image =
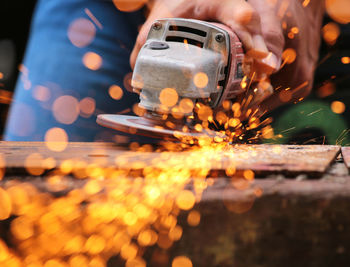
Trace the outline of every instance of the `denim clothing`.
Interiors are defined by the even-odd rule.
[[[111,0],[39,0],[37,4],[31,27],[31,31],[23,63],[16,87],[13,102],[8,117],[4,139],[11,141],[44,141],[47,130],[57,127],[65,130],[68,135],[70,141],[93,141],[100,140],[107,141],[116,140],[114,135],[121,133],[96,125],[96,115],[104,113],[115,113],[132,114],[132,106],[138,102],[138,96],[125,88],[126,75],[131,72],[129,64],[129,57],[138,33],[138,28],[144,21],[143,10],[130,13],[121,12],[116,8]],[[69,36],[68,31],[76,19],[83,19],[95,31],[95,35],[91,42],[82,46],[74,45]],[[94,52],[102,58],[102,65],[96,70],[92,70],[86,67],[83,62],[84,55],[89,52]],[[109,88],[113,85],[120,86],[123,90],[123,97],[119,100],[112,98],[109,93]],[[92,108],[91,101],[96,104],[92,114],[85,114],[78,110],[83,103],[90,103],[90,112]],[[66,105],[60,106],[54,101],[63,96],[68,96]],[[83,40],[89,37],[83,34],[90,34],[83,29],[80,33]],[[61,115],[61,119],[57,119],[53,111],[55,107]],[[78,114],[69,114],[70,110]],[[70,115],[74,118],[63,118]],[[85,99],[90,101],[80,102]]]

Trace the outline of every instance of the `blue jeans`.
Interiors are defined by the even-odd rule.
[[[125,88],[124,81],[127,74],[131,72],[129,64],[129,57],[138,33],[138,28],[144,21],[143,10],[130,13],[119,12],[111,0],[39,0],[34,15],[25,56],[16,87],[5,130],[4,139],[14,141],[45,141],[45,135],[51,128],[62,128],[67,134],[70,141],[94,141],[99,140],[108,141],[115,140],[117,132],[97,125],[95,121],[98,114],[107,113],[115,113],[132,114],[132,106],[138,102],[138,96]],[[109,93],[109,88],[113,85],[121,86],[124,96],[118,100],[119,96],[113,99]],[[78,18],[85,23],[84,30],[78,29],[78,35],[70,35]],[[102,65],[92,59],[85,60],[90,51],[102,61]]]

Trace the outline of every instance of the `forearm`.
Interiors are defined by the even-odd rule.
[[[283,28],[285,41],[284,50],[291,49],[297,53],[294,61],[290,63],[290,58],[282,57],[282,67],[277,73],[271,76],[271,81],[275,89],[277,89],[273,95],[262,103],[261,110],[271,110],[279,106],[288,102],[297,102],[301,100],[309,94],[312,88],[314,76],[314,72],[317,64],[321,39],[321,30],[322,22],[325,11],[324,0],[312,0],[305,6],[306,1],[296,0],[287,1],[280,0],[280,6],[284,3],[288,2],[288,7],[283,15],[279,13]],[[297,34],[290,34],[293,29]]]

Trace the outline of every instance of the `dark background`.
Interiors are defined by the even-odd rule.
[[[18,72],[18,67],[22,59],[24,53],[29,31],[31,18],[36,2],[35,0],[17,0],[15,1],[2,1],[0,9],[0,72],[4,73],[3,79],[0,79],[0,141],[2,135],[7,113],[9,106],[9,96],[13,93]]]
[[[288,125],[298,125],[304,118],[301,116],[295,117],[291,110],[296,112],[296,107],[319,111],[312,115],[313,120],[308,127],[301,126],[291,130],[278,142],[301,143],[334,143],[334,135],[339,135],[339,139],[343,145],[350,144],[350,139],[347,134],[350,124],[350,64],[345,65],[341,63],[341,57],[346,56],[350,57],[350,24],[344,25],[338,24],[341,30],[341,33],[336,44],[331,46],[323,42],[320,51],[320,62],[322,62],[316,72],[314,89],[310,96],[303,102],[303,106],[295,105],[287,105],[278,109],[273,113],[274,121],[273,126],[279,134],[282,130],[283,134]],[[1,6],[0,11],[0,72],[4,73],[4,77],[0,81],[0,141],[2,135],[7,114],[18,73],[18,67],[23,57],[30,27],[31,18],[35,5],[36,0],[19,0],[15,1],[4,1]],[[325,108],[325,105],[329,107],[333,101],[341,101],[346,104],[346,109],[344,113],[334,117],[330,108]],[[326,97],[320,97],[318,93],[320,88],[329,80],[335,85],[336,91],[332,94]],[[327,15],[324,20],[324,24],[332,21]],[[320,120],[329,126],[319,127]],[[330,120],[335,121],[334,124],[326,123]],[[310,113],[303,116],[310,119]],[[345,138],[340,137],[344,132]],[[318,122],[313,126],[313,122]]]

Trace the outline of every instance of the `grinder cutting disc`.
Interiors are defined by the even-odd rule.
[[[122,115],[102,114],[104,115],[98,115],[97,119],[97,123],[102,126],[114,129],[122,132],[129,133],[151,137],[156,138],[173,139],[177,140],[180,138],[193,138],[208,137],[213,138],[217,136],[224,139],[228,136],[222,134],[215,131],[207,130],[204,132],[198,132],[194,130],[190,130],[187,132],[182,131],[183,125],[176,127],[176,124],[174,129],[168,127],[163,121],[153,120],[148,118],[142,117]]]

